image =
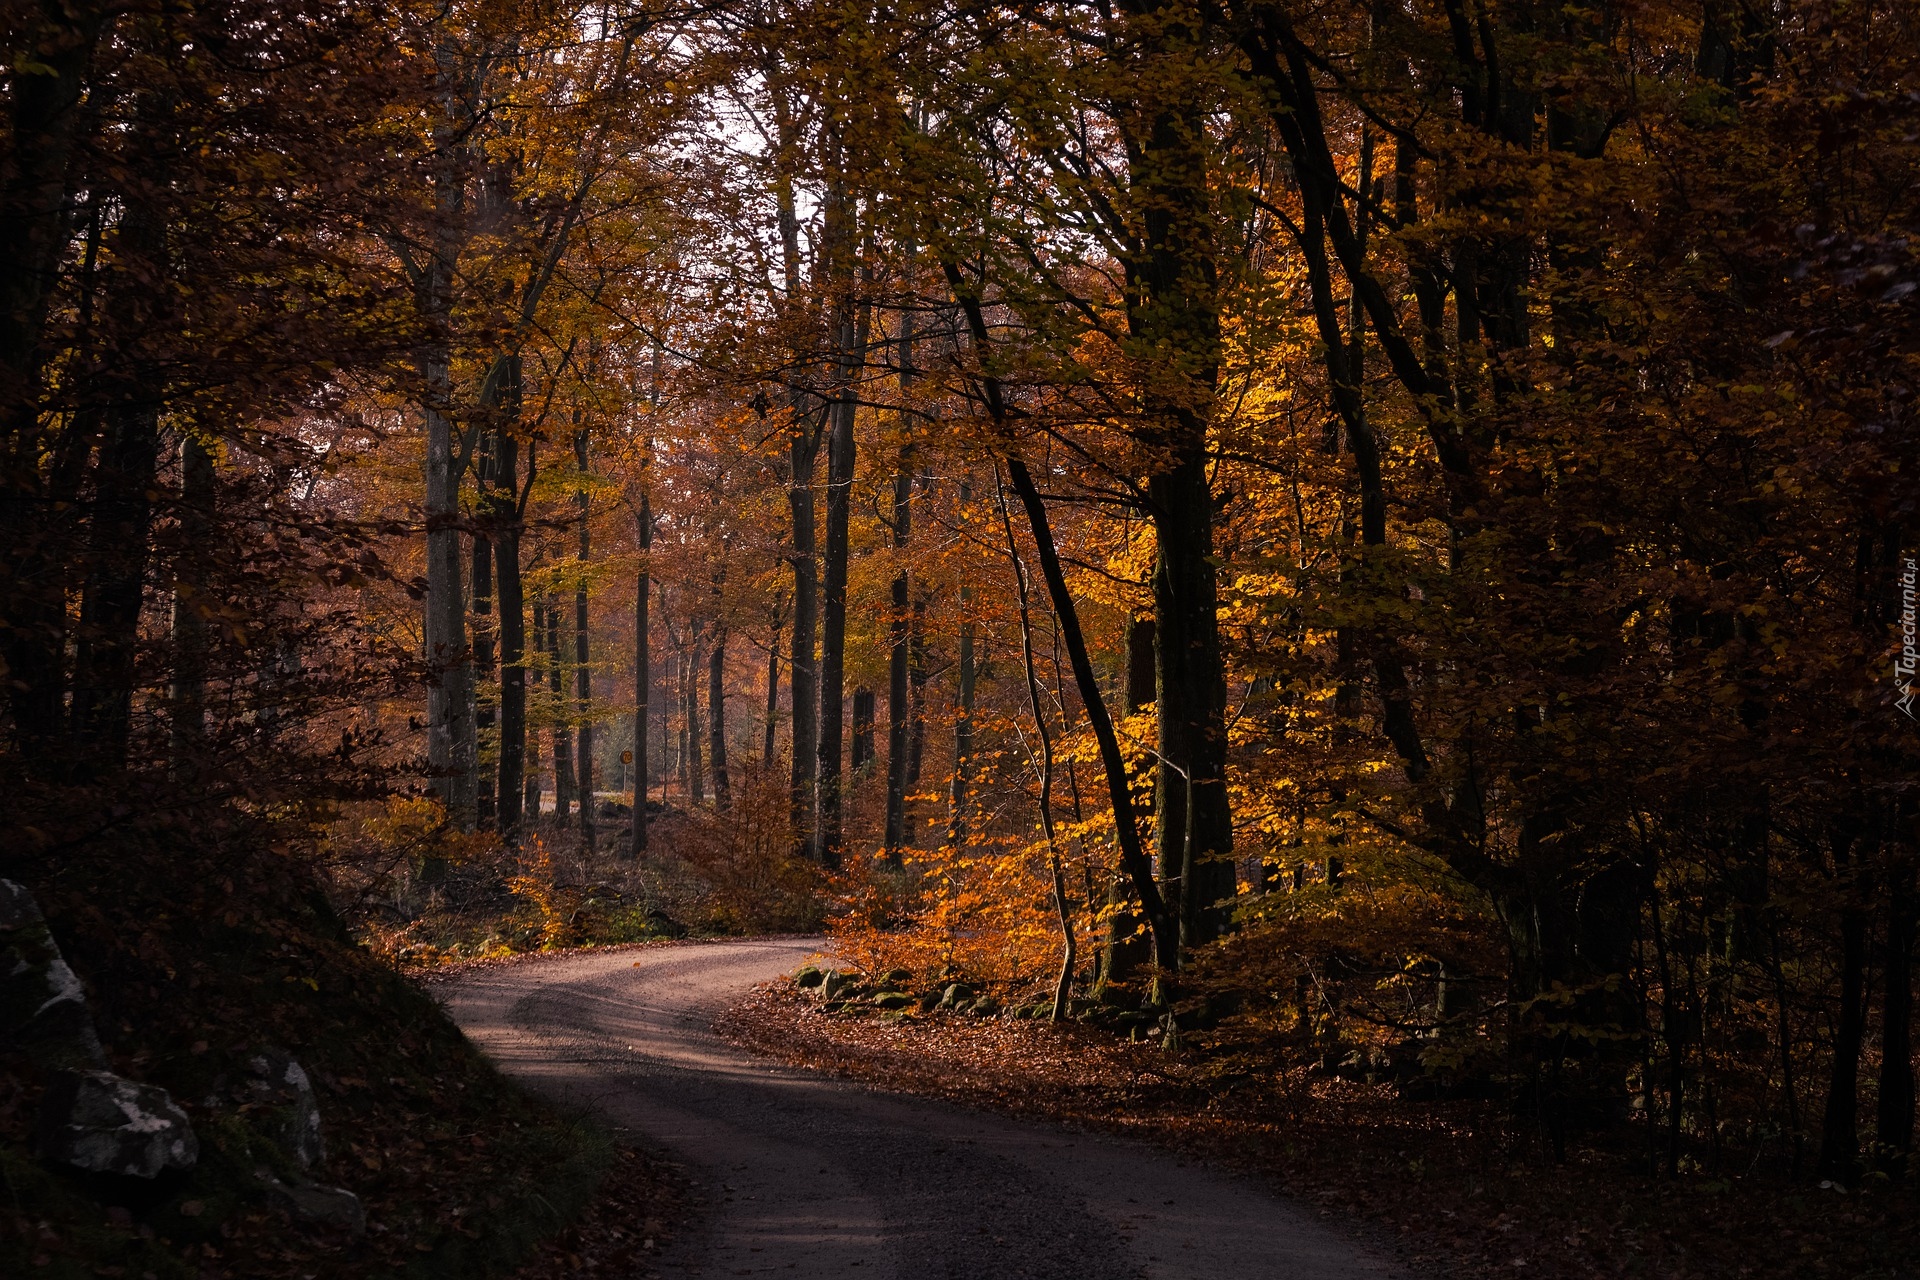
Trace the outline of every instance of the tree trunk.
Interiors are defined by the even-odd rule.
[[[688,645],[682,666],[683,696],[685,711],[684,736],[690,804],[704,804],[706,788],[699,703],[701,631],[702,624],[696,620],[690,624]]]
[[[137,349],[119,353],[119,364],[96,388],[106,405],[89,518],[79,624],[75,634],[71,718],[74,745],[82,771],[116,771],[127,766],[131,735],[136,654],[149,556],[165,379]],[[107,299],[114,326],[132,341],[145,329],[164,327],[170,320],[155,296],[156,283],[171,274],[164,227],[159,212],[135,199],[127,210],[113,242],[121,260]]]
[[[1094,988],[1095,998],[1102,997],[1110,986],[1128,983],[1141,964],[1149,959],[1151,940],[1141,932],[1141,917],[1134,907],[1126,876],[1122,874],[1113,880],[1106,895],[1109,908],[1105,943]],[[1153,618],[1134,618],[1127,625],[1124,659],[1123,702],[1126,715],[1135,715],[1156,699],[1157,661]]]
[[[906,797],[908,785],[910,706],[910,575],[901,560],[911,539],[911,479],[908,451],[903,448],[900,466],[893,480],[892,529],[897,565],[891,586],[890,614],[888,764],[884,845],[889,866],[900,867],[908,839]],[[911,341],[910,319],[903,320],[903,348]]]
[[[11,729],[22,765],[38,773],[56,772],[63,715],[68,578],[62,552],[71,545],[47,536],[50,523],[67,520],[56,504],[75,505],[82,466],[56,467],[52,483],[41,487],[46,424],[41,403],[47,319],[61,278],[60,260],[68,249],[74,150],[84,124],[95,118],[80,106],[108,6],[88,3],[37,6],[30,22],[14,26],[14,64],[35,74],[15,73],[10,82],[8,161],[0,194],[0,476],[0,585],[8,625],[0,629]]]
[[[193,551],[211,536],[215,501],[215,473],[212,456],[198,438],[190,435],[183,438],[181,446],[182,495],[180,529],[183,552],[176,576],[171,625],[173,656],[173,676],[170,693],[173,768],[182,778],[200,768],[206,733],[205,696],[208,656],[208,621],[203,611],[210,586]]]
[[[1233,894],[1232,827],[1226,776],[1225,674],[1218,633],[1212,499],[1207,470],[1208,428],[1218,370],[1220,339],[1207,125],[1200,99],[1183,83],[1202,39],[1190,9],[1168,2],[1141,10],[1139,108],[1149,127],[1131,141],[1134,199],[1141,209],[1141,246],[1129,265],[1128,330],[1135,341],[1166,356],[1151,363],[1140,396],[1146,424],[1141,436],[1158,460],[1146,482],[1157,542],[1154,572],[1159,740],[1157,844],[1162,877],[1178,884],[1178,912],[1183,942],[1201,944],[1219,935],[1226,917],[1218,902]]]
[[[762,764],[771,770],[775,760],[778,711],[778,688],[780,627],[777,620],[771,631],[769,643],[766,685],[766,696]]]
[[[1122,865],[1133,884],[1148,920],[1154,942],[1155,959],[1165,977],[1176,972],[1180,961],[1178,922],[1169,911],[1140,839],[1125,761],[1087,649],[1076,606],[1065,581],[1044,503],[1022,458],[1010,453],[1007,457],[1009,476],[1022,502],[1079,691],[1099,747],[1108,785]],[[943,272],[964,313],[976,355],[983,360],[988,353],[989,335],[978,296],[969,290],[956,263],[942,262]],[[996,425],[1005,427],[1008,415],[997,378],[985,373],[981,378],[989,411]]]
[[[909,791],[920,783],[923,773],[926,732],[926,687],[929,677],[926,642],[925,619],[927,601],[924,596],[916,596],[908,629],[910,703],[908,757],[906,784]]]
[[[475,717],[477,770],[476,807],[478,826],[488,830],[495,824],[497,805],[497,745],[491,767],[486,760],[486,744],[496,729],[496,704],[486,686],[495,673],[493,615],[493,544],[484,532],[475,531],[471,541],[472,569],[471,613],[475,679]],[[483,482],[492,479],[492,470],[484,456],[477,469]]]
[[[875,694],[869,689],[861,688],[854,691],[852,698],[852,725],[849,756],[849,767],[856,776],[867,768],[875,758]]]
[[[579,718],[577,780],[581,792],[580,829],[585,849],[592,853],[596,842],[596,815],[594,811],[594,735],[592,717],[592,683],[590,659],[589,602],[586,567],[590,559],[589,496],[584,489],[577,491],[576,500],[579,507],[577,560],[582,568],[575,595],[575,621],[576,705]],[[584,476],[588,463],[588,433],[583,429],[575,432],[575,453],[577,470]]]
[[[518,441],[504,432],[498,458],[498,485],[495,491],[497,519],[494,530],[500,645],[500,743],[498,757],[498,827],[511,838],[520,828],[523,816],[526,721],[526,654],[525,607],[520,561],[521,522],[517,470]],[[519,405],[519,357],[511,357],[510,384],[503,400],[507,423],[517,422]]]
[[[813,856],[815,820],[814,807],[818,737],[815,643],[818,626],[818,568],[815,538],[815,506],[812,485],[817,448],[811,430],[796,409],[790,452],[789,502],[792,521],[792,562],[795,584],[793,631],[791,638],[791,820],[796,855]]]
[[[1886,941],[1880,1072],[1876,1134],[1882,1169],[1897,1181],[1905,1176],[1912,1149],[1916,1110],[1912,1036],[1913,968],[1917,916],[1920,906],[1916,899],[1916,861],[1904,850],[1893,867]]]
[[[470,657],[466,640],[459,539],[459,478],[455,461],[451,359],[452,297],[465,183],[457,123],[447,119],[437,126],[435,171],[436,219],[433,248],[418,285],[417,307],[427,335],[415,355],[422,386],[426,438],[424,511],[426,547],[425,659],[429,667],[428,750],[430,775],[454,825],[465,830],[474,824],[477,782]]]
[[[552,733],[555,768],[555,822],[563,825],[570,814],[574,793],[572,736],[566,721],[559,621],[560,612],[555,602],[549,599],[546,606],[547,624],[546,647],[549,662],[548,685],[555,716]]]
[[[716,808],[724,813],[731,808],[731,780],[727,756],[724,676],[727,633],[724,629],[716,629],[708,662],[709,693],[708,697],[710,757]]]
[[[911,579],[905,560],[912,533],[913,449],[910,436],[910,418],[904,408],[899,419],[902,436],[898,466],[893,478],[891,528],[896,570],[891,585],[889,628],[889,711],[884,843],[888,865],[898,868],[903,863],[903,850],[909,840],[906,798],[909,782],[910,673]],[[910,399],[915,373],[915,319],[911,310],[901,314],[898,343],[899,391],[903,405]],[[906,255],[910,262],[914,252],[909,245]]]
[[[1152,866],[1141,844],[1125,762],[1088,653],[1075,604],[1065,581],[1043,502],[1023,461],[1015,455],[1008,458],[1009,476],[1022,502],[1080,694],[1098,743],[1107,779],[1122,863],[1147,916],[1154,943],[1155,959],[1165,973],[1172,974],[1179,967],[1179,931],[1155,880]],[[975,306],[969,317],[976,343],[984,346],[984,328]]]
[[[641,495],[637,531],[638,544],[641,554],[641,567],[636,581],[635,642],[634,806],[631,833],[630,855],[635,861],[644,856],[648,848],[647,800],[649,789],[648,719],[650,711],[651,659],[649,625],[651,524],[650,495],[644,490]]]
[[[818,857],[824,866],[838,868],[842,855],[843,761],[845,644],[851,491],[855,461],[855,394],[850,384],[831,408],[828,447],[827,523],[822,602],[822,619],[816,809]],[[851,352],[855,342],[850,316],[841,339],[845,351]]]
[[[960,625],[958,647],[958,707],[954,731],[955,753],[950,785],[950,811],[947,844],[956,848],[965,842],[969,827],[970,782],[969,773],[972,761],[973,713],[976,688],[975,637],[971,606],[973,588],[963,582],[959,589]],[[962,479],[959,489],[959,499],[963,509],[971,499],[970,483]]]
[[[130,738],[135,654],[149,552],[153,489],[158,457],[158,406],[133,403],[117,405],[110,413],[110,428],[97,471],[89,545],[89,568],[83,592],[74,663],[73,718],[75,740],[85,767],[110,771],[126,768]]]
[[[1862,888],[1856,884],[1845,887],[1852,900],[1840,910],[1840,1000],[1833,1041],[1830,1075],[1816,1176],[1851,1186],[1859,1175],[1858,1124],[1858,1079],[1865,1029],[1865,987],[1868,941],[1866,908],[1858,901]],[[1838,851],[1842,874],[1846,874],[1851,841],[1842,837]]]
[[[1067,1016],[1072,978],[1077,958],[1077,943],[1052,811],[1054,752],[1050,720],[1036,669],[1028,580],[996,467],[996,498],[1016,582],[1023,662],[1030,707],[1040,745],[1038,808],[1048,854],[1054,900],[1063,940],[1062,963],[1056,980],[1050,1018],[1057,1023]]]
[[[524,767],[522,822],[538,821],[541,811],[542,774],[538,731],[530,725],[526,737],[526,749]],[[545,632],[545,609],[537,602],[533,608],[531,636],[534,649],[540,650]],[[537,686],[539,676],[535,674],[534,681]]]

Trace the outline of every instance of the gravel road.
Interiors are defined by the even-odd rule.
[[[449,1011],[475,1043],[508,1073],[556,1100],[585,1106],[691,1166],[707,1209],[660,1258],[662,1277],[774,1275],[801,1280],[1126,1280],[1353,1280],[1399,1276],[1390,1261],[1255,1186],[1144,1146],[976,1113],[934,1102],[868,1092],[863,1087],[767,1064],[721,1040],[709,1029],[714,1016],[754,984],[797,969],[821,944],[805,939],[719,942],[634,951],[592,952],[477,969],[436,988]]]

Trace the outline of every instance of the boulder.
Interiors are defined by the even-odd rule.
[[[883,980],[889,989],[903,988],[911,984],[913,979],[913,973],[909,970],[902,968],[897,968],[889,971],[885,974]]]
[[[810,989],[820,986],[824,979],[825,975],[820,969],[811,964],[800,969],[795,975],[793,981],[795,986],[802,989]]]
[[[970,1012],[982,1016],[991,1016],[999,1012],[1001,1008],[999,1002],[990,995],[982,995],[973,1001],[970,1007]]]
[[[299,1063],[281,1049],[261,1048],[244,1059],[245,1072],[231,1092],[250,1111],[254,1126],[279,1147],[300,1169],[311,1169],[325,1161],[325,1147],[318,1107],[311,1081]]]
[[[913,1003],[913,997],[905,993],[894,991],[882,991],[872,997],[870,1003],[877,1008],[884,1010],[898,1010],[906,1008]]]
[[[824,974],[820,989],[821,999],[829,1001],[842,999],[854,992],[859,985],[859,979],[856,975],[830,970]]]
[[[947,1008],[958,1008],[973,998],[974,994],[970,988],[964,984],[956,982],[948,986],[943,993],[940,1002],[940,1007]]]
[[[0,879],[0,1050],[20,1050],[38,1065],[47,1070],[104,1070],[108,1064],[79,980],[64,959],[31,892],[15,882]]]
[[[198,1142],[188,1119],[165,1090],[130,1080],[102,1070],[56,1072],[43,1097],[39,1115],[39,1152],[48,1162],[84,1173],[151,1180],[170,1173],[187,1173],[198,1163]]]
[[[344,1188],[303,1180],[283,1181],[264,1168],[255,1170],[255,1175],[265,1189],[269,1198],[297,1219],[343,1231],[357,1237],[366,1233],[365,1209],[356,1195]]]

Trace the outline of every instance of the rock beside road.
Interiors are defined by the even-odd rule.
[[[39,1117],[40,1154],[50,1163],[82,1173],[148,1180],[191,1171],[198,1161],[199,1145],[188,1118],[165,1090],[127,1079],[104,1070],[56,1072],[43,1097]]]
[[[16,882],[0,879],[0,1049],[15,1049],[46,1070],[104,1070],[108,1063],[88,1007],[82,983],[63,957],[31,892]]]

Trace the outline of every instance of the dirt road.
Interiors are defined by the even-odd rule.
[[[504,1070],[553,1098],[586,1106],[693,1166],[709,1210],[660,1260],[662,1277],[776,1275],[801,1280],[997,1280],[1024,1276],[1044,1280],[1355,1280],[1398,1275],[1391,1263],[1251,1184],[1189,1164],[1150,1148],[866,1090],[758,1061],[712,1034],[711,1019],[753,984],[793,970],[817,951],[818,940],[720,942],[649,950],[589,953],[477,970],[438,988],[460,1025]]]

